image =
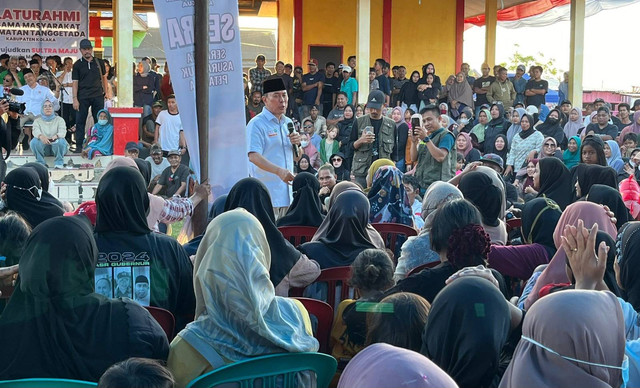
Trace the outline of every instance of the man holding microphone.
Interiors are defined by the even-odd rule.
[[[250,175],[264,183],[270,194],[276,220],[284,216],[292,200],[292,190],[291,183],[294,178],[294,163],[298,161],[301,155],[300,144],[300,137],[297,131],[290,131],[294,123],[285,115],[288,103],[288,97],[284,82],[281,78],[274,78],[263,81],[263,95],[264,109],[251,120],[247,126],[248,154],[250,165]]]

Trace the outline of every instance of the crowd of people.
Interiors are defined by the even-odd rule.
[[[350,267],[354,297],[337,303],[327,351],[339,362],[333,384],[339,387],[558,387],[569,386],[630,387],[640,385],[640,282],[634,268],[640,268],[640,184],[640,147],[640,103],[617,105],[617,118],[605,101],[596,101],[588,115],[565,99],[556,107],[547,106],[541,68],[532,68],[530,81],[523,82],[524,66],[509,80],[505,68],[482,65],[479,79],[471,78],[468,65],[442,83],[431,63],[405,80],[406,69],[398,65],[389,79],[389,63],[379,58],[369,73],[370,87],[364,106],[359,106],[354,57],[338,67],[330,63],[320,72],[316,60],[309,60],[309,74],[278,61],[272,75],[262,55],[247,75],[247,138],[250,173],[210,205],[207,230],[183,245],[159,230],[192,214],[194,206],[210,197],[209,185],[196,185],[185,198],[189,170],[182,164],[176,99],[169,96],[166,109],[146,96],[139,102],[152,118],[143,123],[146,144],[128,143],[124,157],[113,158],[101,176],[95,199],[70,210],[50,193],[49,173],[41,160],[12,170],[1,182],[0,197],[4,206],[0,219],[1,291],[14,290],[0,314],[0,341],[8,349],[0,355],[0,380],[36,377],[68,378],[99,382],[99,386],[185,387],[196,378],[223,366],[271,353],[318,352],[317,328],[301,301],[289,297],[291,288],[305,288],[305,296],[326,299],[326,290],[314,283],[324,269]],[[44,99],[32,130],[35,138],[64,144],[66,126],[53,101]],[[86,156],[105,155],[111,118],[101,103],[88,138]],[[401,224],[416,231],[392,251],[374,225],[384,223]],[[164,308],[175,316],[175,338],[170,339],[144,306]],[[295,246],[279,231],[285,225],[317,228],[311,240]],[[139,65],[141,91],[157,87],[147,61]]]

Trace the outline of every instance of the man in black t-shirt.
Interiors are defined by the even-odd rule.
[[[179,196],[183,196],[185,195],[189,174],[189,168],[181,163],[181,156],[179,151],[174,150],[168,152],[168,160],[170,164],[162,173],[158,181],[158,183],[153,190],[153,194],[158,194],[163,195],[166,197]]]
[[[608,108],[604,106],[598,108],[596,117],[598,122],[592,123],[587,126],[585,130],[586,135],[595,135],[599,137],[604,141],[609,140],[615,140],[619,132],[618,127],[613,124],[609,124],[610,116],[610,112]]]
[[[532,70],[533,78],[528,81],[525,88],[526,104],[527,106],[532,105],[539,109],[540,109],[540,106],[545,104],[546,100],[545,96],[548,91],[548,82],[540,78],[544,69],[540,66],[533,66]]]
[[[72,72],[73,88],[73,107],[76,112],[76,128],[75,133],[76,147],[70,152],[81,153],[85,136],[85,126],[89,107],[91,107],[94,122],[97,122],[97,113],[104,108],[107,80],[106,69],[103,61],[93,57],[93,48],[91,42],[87,39],[83,39],[79,44],[82,57],[74,63]]]
[[[337,77],[333,76],[335,69],[335,64],[332,62],[327,62],[325,66],[325,81],[323,85],[322,99],[323,109],[323,113],[326,118],[335,105],[335,95],[339,90],[341,80]]]
[[[491,83],[495,82],[495,78],[489,74],[491,69],[487,63],[483,63],[481,67],[482,76],[474,81],[473,87],[473,91],[476,95],[476,100],[475,104],[476,108],[475,117],[477,117],[481,106],[484,104],[490,104],[486,96],[486,95],[489,90]]]

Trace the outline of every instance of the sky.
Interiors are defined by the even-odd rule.
[[[583,88],[589,90],[631,91],[632,86],[640,86],[640,74],[637,70],[640,63],[640,51],[636,50],[634,42],[639,31],[638,27],[640,11],[640,2],[630,5],[611,10],[602,11],[585,19],[585,34]],[[569,70],[570,22],[566,21],[543,27],[527,27],[515,29],[497,28],[496,63],[507,62],[515,50],[514,44],[519,44],[519,52],[524,55],[535,55],[539,52],[543,52],[546,58],[554,58],[558,69]],[[473,27],[464,32],[463,61],[469,63],[473,69],[479,72],[480,66],[484,59],[484,27]]]

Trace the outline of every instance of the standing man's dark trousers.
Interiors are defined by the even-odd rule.
[[[75,152],[80,153],[82,149],[86,131],[85,128],[89,107],[91,107],[94,122],[97,122],[97,115],[100,110],[104,109],[104,97],[100,95],[98,96],[92,97],[79,100],[79,109],[76,116],[76,124],[75,137],[76,143]]]
[[[66,126],[67,130],[71,129],[75,124],[77,112],[73,108],[73,104],[62,103],[61,105],[62,107],[60,116],[64,119]],[[70,146],[72,145],[72,132],[67,131],[65,138]]]

